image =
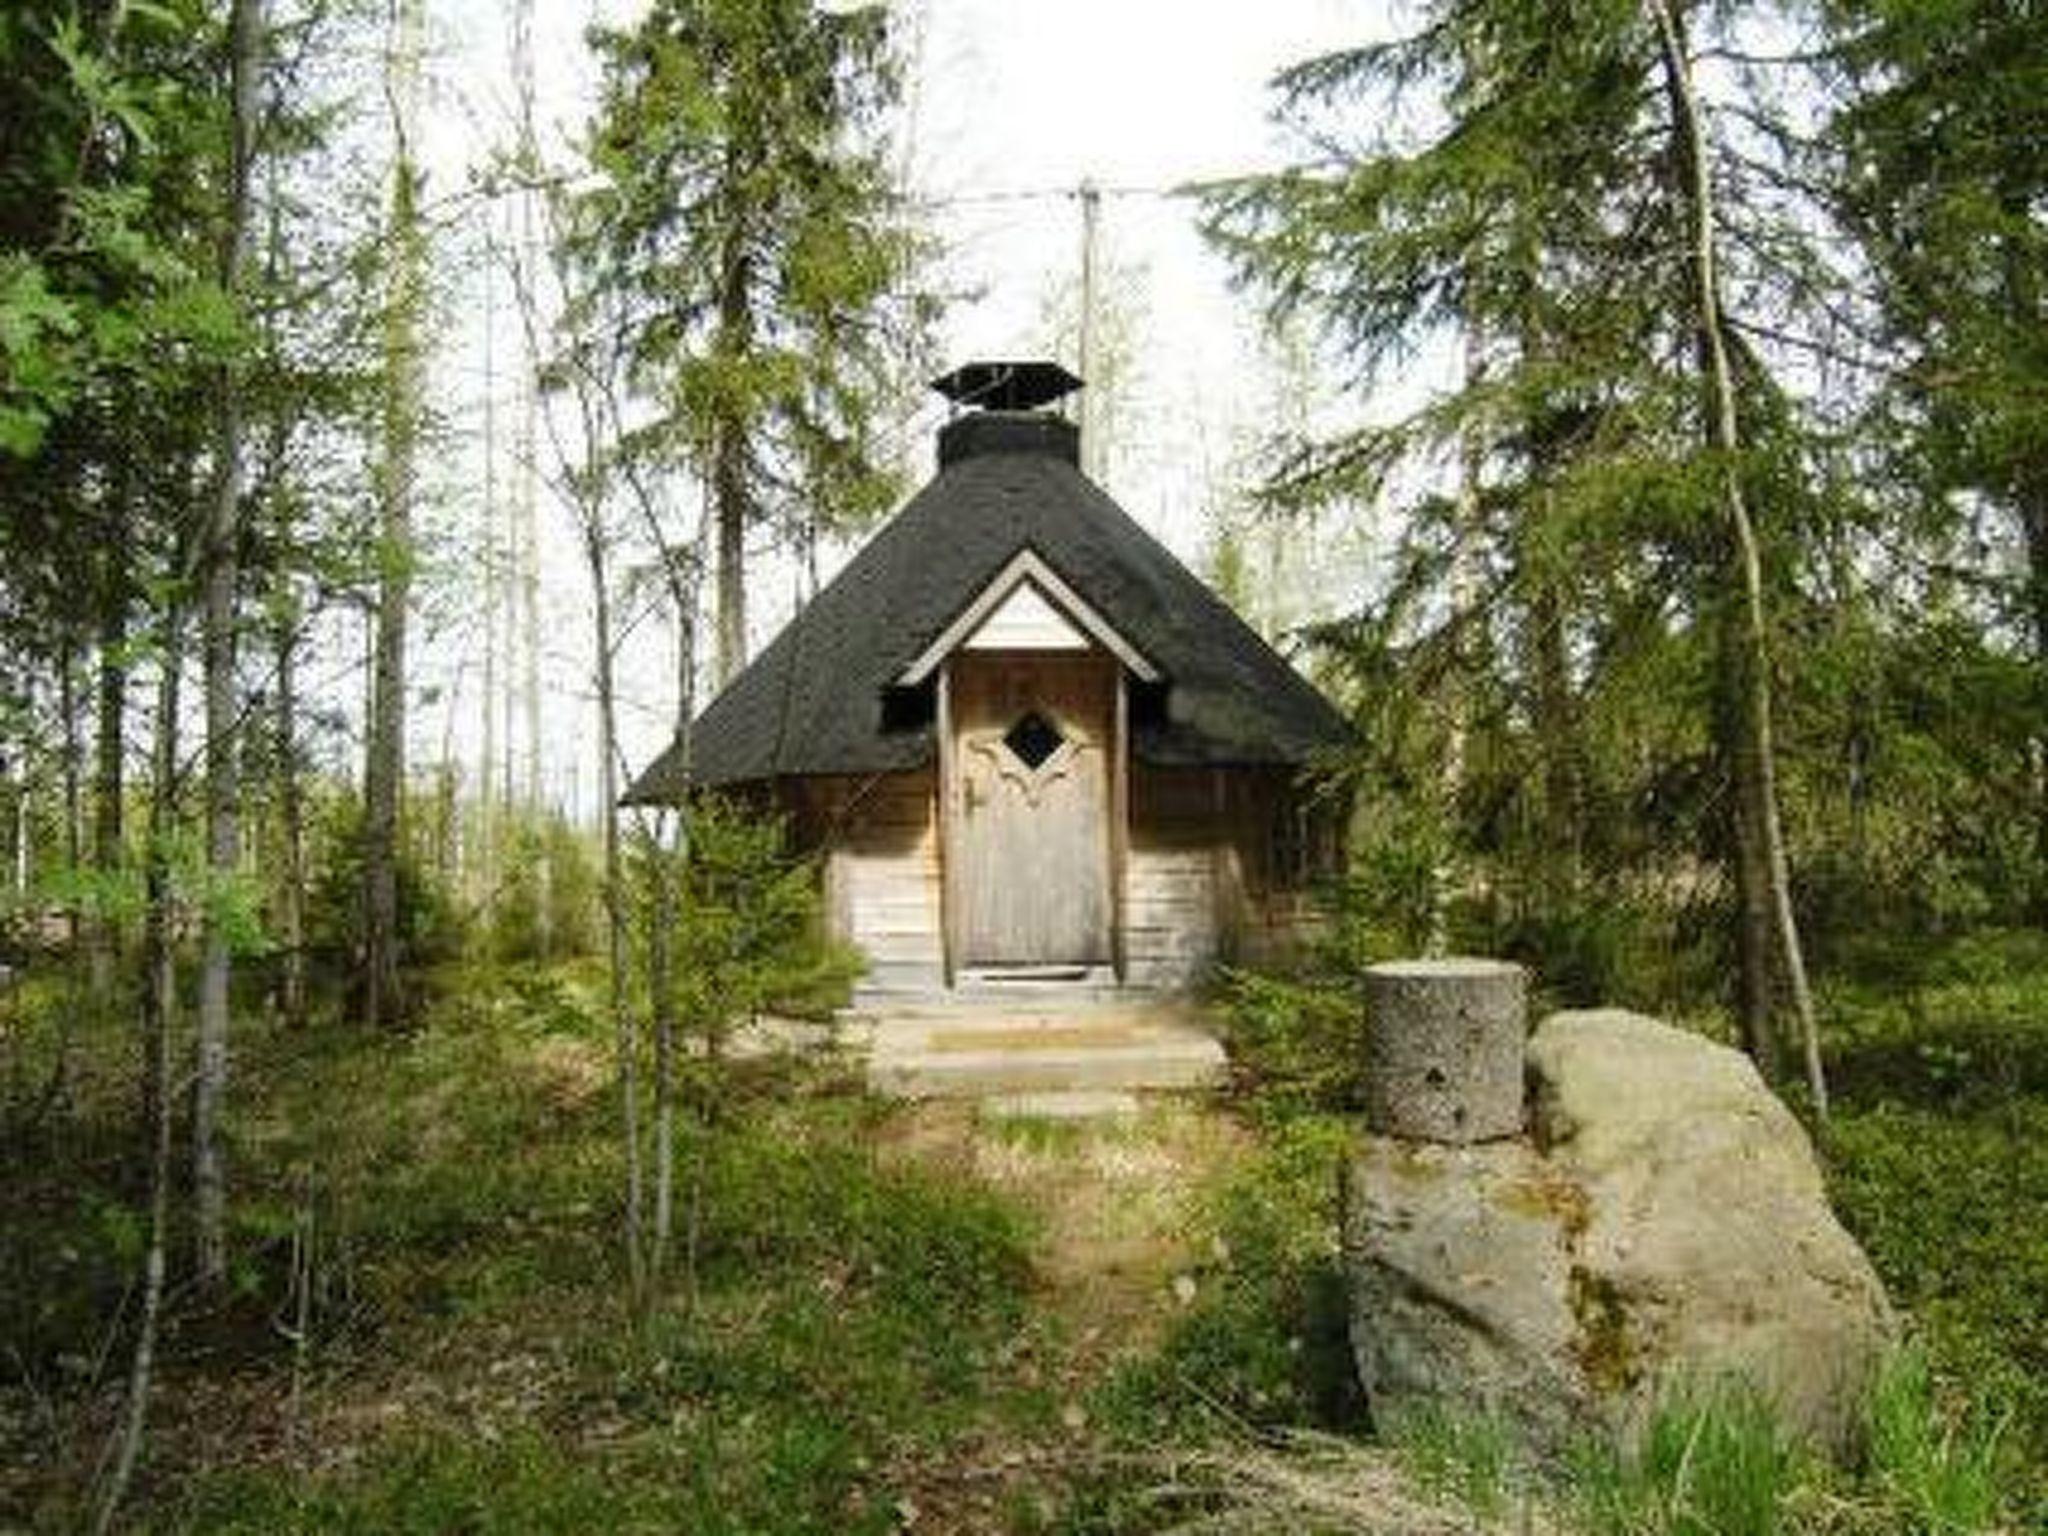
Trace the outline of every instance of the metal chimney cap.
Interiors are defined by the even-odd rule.
[[[933,388],[959,406],[971,406],[997,410],[1028,411],[1052,404],[1083,387],[1083,381],[1054,361],[978,361],[964,364],[931,383]]]

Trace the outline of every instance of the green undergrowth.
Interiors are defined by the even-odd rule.
[[[139,1113],[133,1086],[134,1049],[128,1023],[87,1004],[82,985],[65,978],[31,974],[0,991],[0,1226],[0,1384],[12,1377],[31,1398],[79,1390],[106,1369],[100,1346],[105,1320],[135,1273],[143,1249],[142,1184],[130,1162]]]
[[[1600,1450],[1536,1472],[1498,1424],[1368,1425],[1352,1371],[1337,1233],[1337,1172],[1350,1136],[1347,1016],[1332,1008],[1298,1024],[1282,988],[1237,992],[1261,1017],[1237,1027],[1255,1071],[1239,1078],[1232,1151],[1190,1187],[1171,1284],[1142,1348],[1084,1349],[1034,1262],[1035,1218],[956,1157],[923,1155],[903,1116],[846,1090],[843,1075],[777,1061],[733,1065],[715,1130],[679,1145],[678,1232],[701,1192],[694,1288],[676,1271],[644,1314],[629,1308],[620,1232],[623,1167],[601,975],[593,967],[485,968],[444,974],[422,1027],[404,1034],[246,1024],[238,1035],[229,1162],[236,1192],[234,1286],[218,1304],[174,1292],[150,1448],[131,1508],[137,1528],[170,1531],[868,1531],[963,1528],[1111,1536],[1229,1509],[1231,1475],[1218,1447],[1282,1448],[1307,1430],[1394,1460],[1429,1495],[1508,1528],[1533,1499],[1568,1531],[1678,1536],[2028,1530],[2048,1519],[2043,1426],[2048,1343],[2048,945],[2004,937],[1927,955],[1914,975],[1827,994],[1836,1115],[1821,1140],[1836,1201],[1909,1317],[1916,1344],[1872,1399],[1864,1460],[1834,1469],[1798,1451],[1740,1400],[1674,1403],[1631,1458]],[[0,1442],[0,1528],[70,1529],[121,1369],[121,1312],[141,1242],[129,1023],[72,1017],[64,1091],[31,1123],[10,1087],[10,1176],[0,1183]],[[10,997],[13,1082],[42,1083],[65,991],[30,980]],[[987,1132],[1000,1147],[1082,1167],[1096,1131],[1026,1122]]]
[[[1348,1341],[1348,1317],[1337,1245],[1337,1172],[1351,1129],[1337,1116],[1287,1115],[1264,1123],[1252,1148],[1220,1183],[1198,1194],[1189,1238],[1198,1260],[1183,1279],[1177,1312],[1154,1352],[1121,1371],[1099,1394],[1105,1420],[1131,1444],[1162,1443],[1223,1430],[1292,1426],[1344,1430],[1362,1427],[1363,1413]]]
[[[2048,936],[2026,933],[1986,933],[1915,957],[1912,972],[1836,988],[1827,1013],[1836,1108],[1821,1138],[1834,1201],[1925,1343],[1932,1390],[1952,1418],[1982,1420],[2008,1414],[2005,1474],[2024,1518],[2048,1529]]]
[[[200,1481],[185,1492],[165,1528],[247,1530],[509,1531],[653,1528],[716,1532],[893,1529],[889,1466],[1011,1407],[987,1392],[989,1374],[1023,1328],[1030,1280],[1025,1231],[1015,1212],[966,1182],[927,1169],[878,1165],[865,1105],[776,1094],[730,1100],[715,1132],[684,1147],[683,1211],[702,1179],[695,1290],[679,1275],[643,1318],[627,1309],[616,1240],[618,1169],[608,1093],[538,1137],[533,1115],[479,1106],[442,1159],[390,1166],[368,1200],[385,1293],[414,1298],[390,1347],[414,1354],[422,1298],[473,1336],[481,1400],[371,1445],[357,1464],[307,1477],[287,1467]],[[490,1382],[500,1363],[536,1383],[492,1407]]]
[[[671,1278],[644,1314],[628,1306],[620,1225],[623,1156],[596,977],[573,969],[454,977],[423,1027],[399,1036],[328,1026],[293,1035],[251,1025],[239,1043],[231,1157],[237,1208],[235,1292],[208,1308],[174,1291],[150,1446],[130,1509],[137,1528],[168,1531],[889,1530],[900,1469],[966,1435],[1039,1432],[1056,1413],[1042,1390],[1009,1387],[1015,1357],[1040,1346],[1027,1222],[1019,1210],[958,1171],[878,1154],[885,1111],[786,1061],[733,1065],[713,1131],[682,1137]],[[119,1364],[72,1360],[106,1337],[140,1241],[119,1147],[128,1130],[118,1093],[94,1111],[82,1104],[32,1200],[12,1173],[1,1246],[26,1283],[9,1289],[9,1388],[48,1410],[63,1450],[26,1481],[0,1480],[0,1527],[71,1528]],[[18,1239],[32,1220],[52,1259],[30,1274]],[[700,1208],[693,1287],[683,1257],[691,1208]],[[302,1308],[309,1327],[303,1352],[286,1338]],[[67,1285],[91,1261],[93,1286]]]

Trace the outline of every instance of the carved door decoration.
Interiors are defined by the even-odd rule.
[[[1115,675],[1109,657],[1094,652],[1077,654],[958,653],[952,660],[955,800],[949,853],[955,868],[960,965],[970,968],[1095,965],[1110,959],[1109,811]]]

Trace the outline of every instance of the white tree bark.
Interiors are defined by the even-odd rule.
[[[218,1123],[227,1091],[232,960],[223,903],[239,862],[238,714],[235,684],[238,548],[243,509],[244,421],[239,364],[230,361],[219,377],[216,488],[203,543],[207,855],[214,892],[207,908],[200,985],[192,1132],[197,1272],[202,1285],[216,1288],[226,1280],[226,1175]],[[257,96],[265,20],[263,0],[235,0],[230,17],[230,128],[228,198],[219,265],[223,290],[234,300],[245,294],[251,223],[251,176],[256,147]]]
[[[609,570],[612,533],[607,508],[610,479],[605,460],[612,434],[608,429],[606,369],[610,363],[578,339],[571,339],[564,375],[576,406],[580,453],[566,441],[551,409],[541,414],[558,478],[554,488],[575,515],[589,583],[593,631],[592,672],[599,714],[598,763],[608,976],[607,1007],[612,1019],[622,1104],[622,1139],[626,1165],[624,1240],[632,1301],[641,1307],[649,1298],[650,1264],[645,1231],[646,1202],[639,1076],[640,1037],[629,997],[629,940],[625,877],[619,817],[620,796],[614,625]],[[515,296],[529,356],[541,357],[546,323],[531,281],[535,269],[513,265]],[[562,252],[561,232],[550,224],[550,251]],[[566,290],[566,275],[557,267],[557,286]]]
[[[145,871],[143,1014],[143,1094],[149,1165],[149,1216],[137,1325],[123,1407],[115,1434],[112,1461],[95,1503],[91,1530],[98,1536],[110,1530],[132,1480],[145,1438],[167,1268],[173,1147],[171,1093],[171,1065],[176,985],[169,841],[177,819],[179,681],[183,660],[183,614],[175,599],[164,619]]]

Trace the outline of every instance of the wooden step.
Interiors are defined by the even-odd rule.
[[[1066,1093],[1198,1090],[1222,1081],[1225,1057],[1217,1040],[1199,1025],[1199,1014],[1184,1005],[1167,1006],[1155,1000],[1147,1003],[1086,1004],[1022,1007],[986,1002],[970,1007],[957,1003],[872,1017],[868,1079],[871,1090],[889,1096],[916,1099]]]

